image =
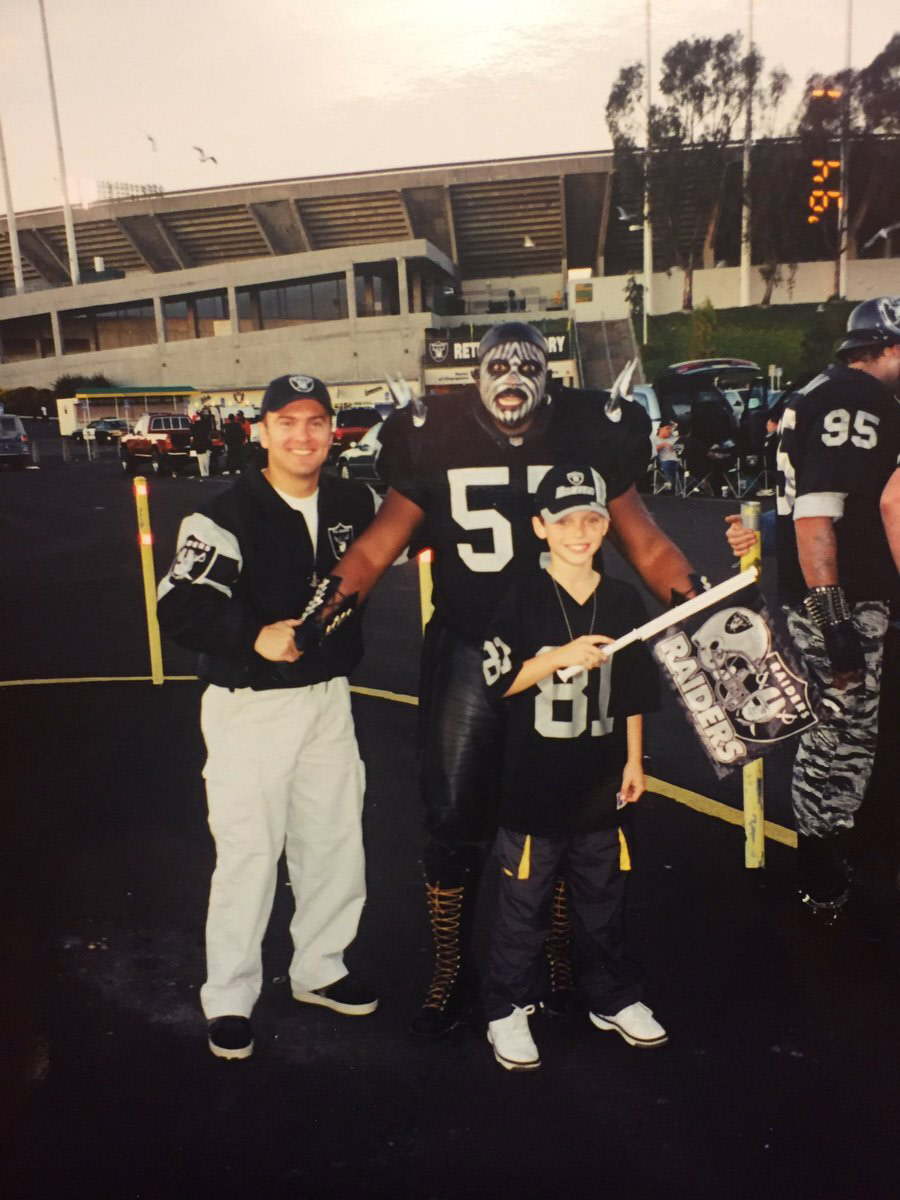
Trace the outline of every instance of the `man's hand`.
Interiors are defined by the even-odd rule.
[[[254,651],[267,661],[293,663],[301,657],[295,641],[295,629],[300,623],[299,619],[287,619],[262,627],[254,643]]]
[[[724,518],[728,526],[726,538],[735,556],[741,558],[755,546],[758,536],[757,532],[743,525],[740,514],[730,514]]]

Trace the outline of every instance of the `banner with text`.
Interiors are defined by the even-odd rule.
[[[786,639],[782,639],[776,632],[759,588],[752,586],[741,591],[739,605],[730,597],[679,622],[648,640],[666,678],[719,777],[762,756],[787,739],[798,735],[817,723],[810,701],[808,682],[802,676]]]

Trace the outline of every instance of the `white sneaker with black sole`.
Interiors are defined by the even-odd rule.
[[[211,1054],[222,1059],[235,1060],[248,1058],[253,1052],[254,1044],[252,1027],[249,1018],[235,1015],[227,1015],[211,1019],[208,1023],[208,1043]]]
[[[534,1004],[520,1008],[514,1006],[512,1012],[509,1016],[489,1022],[487,1034],[487,1038],[493,1048],[495,1059],[505,1070],[533,1070],[541,1066],[538,1050],[531,1036],[528,1017],[536,1012]]]
[[[635,1002],[611,1016],[589,1012],[589,1019],[594,1026],[602,1030],[617,1032],[631,1046],[650,1048],[666,1044],[668,1037],[666,1031],[655,1019],[651,1010],[641,1002]]]
[[[379,1001],[370,988],[348,974],[337,981],[325,987],[308,991],[292,990],[293,998],[299,1002],[324,1007],[343,1015],[355,1016],[372,1014],[377,1008]]]

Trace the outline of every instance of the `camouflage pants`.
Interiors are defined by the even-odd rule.
[[[803,660],[808,675],[819,691],[818,724],[800,736],[793,772],[792,801],[797,832],[818,838],[852,827],[869,781],[875,754],[884,641],[888,624],[888,605],[875,600],[854,604],[851,616],[867,662],[863,681],[841,691],[831,685],[832,672],[820,630],[802,611],[790,610],[787,616],[789,632]]]

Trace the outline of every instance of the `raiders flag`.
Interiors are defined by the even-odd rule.
[[[800,734],[817,723],[810,704],[808,683],[799,673],[789,646],[773,632],[772,622],[756,582],[758,574],[754,567],[651,621],[602,649],[608,655],[637,639],[647,642],[719,778],[767,753],[787,738]]]

